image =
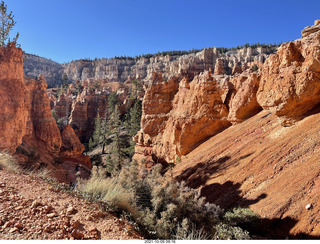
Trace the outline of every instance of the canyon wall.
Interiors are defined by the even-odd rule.
[[[81,165],[85,170],[83,176],[89,176],[88,172],[92,168],[89,157],[82,155],[84,147],[69,129],[68,133],[64,132],[60,133],[55,120],[52,115],[50,105],[50,101],[47,92],[47,84],[45,79],[42,75],[36,80],[32,78],[24,77],[23,68],[22,50],[13,44],[10,44],[6,47],[0,47],[0,100],[2,103],[0,127],[1,127],[0,138],[0,150],[6,150],[15,154],[19,161],[24,167],[31,168],[35,168],[46,167],[51,170],[55,177],[63,181],[72,181],[76,179],[73,172],[76,164]],[[70,175],[66,180],[66,174]],[[69,134],[71,138],[67,138]]]
[[[197,53],[193,53],[181,56],[173,55],[165,55],[167,56],[158,55],[148,58],[143,57],[139,58],[118,59],[114,58],[108,59],[86,60],[76,60],[64,65],[65,69],[64,71],[68,76],[72,80],[102,79],[110,81],[117,81],[124,82],[127,80],[141,79],[146,83],[151,79],[154,72],[161,73],[166,81],[172,77],[181,76],[186,76],[190,81],[195,76],[206,70],[212,69],[217,74],[231,74],[240,73],[255,64],[263,63],[269,54],[276,52],[277,47],[259,47],[255,48],[249,47],[236,50],[221,54],[216,47],[205,49]]]
[[[1,105],[0,116],[0,150],[7,150],[10,152],[14,152],[17,147],[22,142],[22,138],[26,132],[26,123],[28,111],[26,107],[25,96],[26,89],[23,78],[23,73],[22,50],[15,48],[15,46],[11,44],[6,48],[0,46],[0,101]]]
[[[319,58],[320,60],[318,22],[316,21],[311,33],[303,33],[303,38],[292,42],[282,44],[278,51],[267,58],[265,63],[257,62],[255,68],[248,68],[240,73],[240,69],[232,75],[221,75],[222,58],[217,58],[214,72],[210,69],[194,76],[190,81],[188,75],[184,76],[174,73],[168,81],[162,73],[154,73],[146,87],[146,91],[143,103],[143,111],[140,131],[135,138],[137,144],[135,159],[146,159],[151,162],[173,163],[190,152],[201,143],[230,126],[241,122],[258,113],[263,109],[268,110],[277,115],[283,126],[287,126],[304,117],[306,113],[319,104]],[[250,67],[249,63],[244,63],[240,66]]]
[[[59,87],[62,83],[62,76],[64,71],[64,67],[60,64],[49,59],[26,53],[23,53],[23,66],[24,72],[27,77],[31,77],[35,78],[41,75],[43,75],[44,76],[49,88],[54,87]]]
[[[196,75],[191,80],[186,76],[182,78],[178,76],[167,80],[159,73],[154,73],[144,95],[141,129],[135,138],[137,144],[134,158],[147,165],[175,163],[167,176],[186,182],[187,186],[198,189],[208,201],[217,204],[226,209],[240,206],[250,208],[260,215],[262,220],[258,231],[259,235],[275,238],[319,238],[319,174],[319,121],[320,101],[319,97],[320,71],[320,20],[316,20],[314,25],[302,31],[302,38],[291,42],[282,44],[277,53],[271,54],[263,64],[259,63],[259,69],[249,69],[233,75],[218,75],[222,62],[218,61],[213,72],[209,70]]]
[[[126,113],[129,108],[133,105],[134,100],[135,99],[129,96],[129,89],[132,89],[132,84],[126,84],[118,82],[109,82],[89,80],[90,81],[77,81],[77,85],[71,84],[69,85],[68,89],[57,98],[55,96],[57,92],[50,89],[48,91],[52,105],[52,109],[55,113],[58,121],[62,121],[64,126],[68,124],[72,127],[80,141],[86,144],[92,136],[95,128],[95,121],[98,115],[101,119],[105,119],[108,115],[108,107],[109,109],[108,100],[109,96],[113,93],[117,95],[116,98],[119,105],[120,112],[122,115]],[[143,90],[137,94],[138,99],[141,99],[143,95]],[[76,89],[76,86],[82,86],[82,91]]]

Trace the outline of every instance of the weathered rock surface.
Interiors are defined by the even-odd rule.
[[[69,85],[68,91],[61,94],[58,100],[52,95],[57,93],[56,89],[51,89],[47,91],[51,95],[53,104],[52,108],[56,113],[58,120],[63,118],[65,125],[69,123],[79,138],[81,142],[88,142],[93,133],[98,113],[101,119],[105,119],[108,114],[108,98],[110,94],[114,92],[117,96],[120,113],[123,114],[131,107],[134,100],[129,98],[129,89],[132,89],[132,84],[126,84],[118,82],[107,82],[103,80],[96,81],[94,80],[78,81],[77,84],[83,88],[81,93],[75,88],[73,84]],[[138,98],[143,96],[143,91],[141,95],[137,93]]]
[[[40,76],[38,80],[36,80],[29,78],[25,78],[26,89],[26,93],[25,95],[27,103],[29,113],[27,119],[27,127],[26,132],[23,138],[23,141],[32,146],[46,151],[49,153],[59,152],[61,145],[61,137],[60,132],[57,126],[56,122],[51,113],[50,104],[46,90],[47,84],[43,76]]]
[[[282,121],[283,125],[290,125],[295,121],[301,119],[304,114],[316,106],[320,101],[320,29],[312,34],[306,35],[302,38],[282,45],[276,54],[271,55],[264,65],[262,71],[260,84],[257,96],[258,102],[264,109],[269,109],[278,116]]]
[[[150,58],[124,59],[101,59],[92,61],[90,60],[79,60],[73,61],[65,65],[65,72],[71,80],[102,79],[112,81],[118,81],[123,82],[139,78],[146,83],[151,80],[153,73],[162,73],[164,79],[167,80],[173,77],[185,76],[190,80],[205,70],[213,69],[218,74],[231,74],[234,67],[239,66],[244,68],[244,70],[255,64],[263,63],[270,54],[276,52],[277,47],[262,47],[252,48],[250,47],[232,51],[222,54],[215,47],[205,49],[199,52],[181,56],[173,56],[169,55],[163,56],[156,55]],[[215,66],[219,67],[216,71]],[[235,70],[240,71],[237,67]]]
[[[23,67],[25,75],[29,77],[35,78],[41,75],[43,75],[44,76],[49,88],[53,87],[57,87],[61,85],[62,83],[62,76],[64,69],[63,65],[60,64],[49,59],[26,53],[23,53],[24,64]]]
[[[70,125],[66,125],[61,134],[62,140],[62,144],[60,152],[61,152],[61,155],[66,156],[70,156],[75,155],[82,154],[84,150],[85,149],[83,144],[81,143],[79,139],[76,135],[74,131]]]
[[[230,82],[233,86],[232,94],[230,99],[228,119],[229,121],[239,123],[252,116],[256,114],[263,109],[261,107],[258,103],[256,96],[259,86],[258,75],[255,73],[245,72],[240,75],[230,79]]]
[[[14,152],[17,146],[22,143],[22,138],[25,133],[27,116],[28,112],[26,106],[24,95],[25,95],[25,86],[23,78],[22,50],[10,44],[7,48],[0,47],[0,101],[1,105],[0,114],[0,150],[9,150],[10,152]]]
[[[72,96],[68,96],[63,93],[62,93],[59,98],[58,100],[54,100],[53,103],[52,109],[54,108],[55,111],[58,118],[69,117],[71,113],[72,108],[72,104],[73,100]]]
[[[76,164],[83,165],[84,169],[83,176],[88,176],[91,168],[89,157],[82,155],[83,148],[72,133],[72,128],[67,128],[63,136],[62,142],[60,131],[57,126],[56,122],[51,113],[50,101],[47,94],[47,83],[42,75],[36,80],[31,78],[23,77],[23,69],[22,50],[12,45],[8,45],[8,47],[0,49],[0,101],[3,102],[3,108],[0,112],[1,117],[0,122],[0,150],[9,150],[12,154],[18,149],[16,153],[21,163],[30,168],[35,168],[48,167],[59,180],[67,180],[65,174],[73,175],[69,180],[74,180],[74,168]],[[63,142],[64,147],[63,154],[59,151]]]
[[[313,26],[308,26],[304,28],[306,29],[302,30],[301,35],[302,33],[302,37],[305,37],[315,32],[316,32],[320,31],[320,20],[317,20],[315,21]]]
[[[98,94],[89,89],[85,89],[76,99],[72,101],[72,106],[70,115],[69,120],[70,125],[75,129],[76,134],[80,139],[81,141],[88,142],[94,131],[95,120],[99,112],[100,118],[105,118],[108,106],[108,93]]]
[[[225,84],[216,80],[209,71],[196,76],[191,83],[185,78],[179,83],[178,79],[172,78],[167,83],[162,81],[161,74],[154,74],[152,84],[146,91],[143,103],[143,114],[141,122],[141,130],[135,138],[137,145],[137,155],[140,146],[152,147],[152,153],[153,161],[158,162],[175,162],[176,158],[185,155],[191,151],[202,141],[212,136],[231,125],[227,119],[228,113],[227,107],[223,100],[223,96],[225,92],[222,88]],[[139,150],[145,154],[145,151]]]
[[[258,214],[263,218],[261,226],[257,227],[258,234],[270,238],[320,238],[319,217],[318,212],[320,211],[318,203],[320,199],[319,162],[320,158],[319,135],[320,115],[316,114],[310,116],[289,127],[282,127],[279,122],[277,116],[272,114],[268,111],[263,111],[239,124],[230,127],[206,141],[185,156],[181,157],[181,162],[173,168],[173,175],[180,181],[185,181],[189,187],[200,189],[201,195],[206,197],[208,201],[217,204],[226,209],[240,206],[248,207]],[[312,204],[313,208],[309,210],[305,209],[306,204]]]

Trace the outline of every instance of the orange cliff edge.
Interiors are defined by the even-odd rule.
[[[16,155],[20,163],[27,167],[38,168],[45,167],[51,171],[58,180],[63,181],[70,182],[75,180],[75,166],[80,165],[84,171],[81,172],[83,177],[88,177],[92,166],[89,157],[82,154],[84,148],[74,133],[71,127],[66,128],[61,134],[51,113],[50,102],[46,91],[47,85],[43,75],[37,80],[23,76],[23,67],[22,50],[15,47],[14,43],[9,43],[7,47],[0,47],[0,102],[2,105],[0,112],[0,151],[5,150]],[[34,156],[31,163],[30,155]]]

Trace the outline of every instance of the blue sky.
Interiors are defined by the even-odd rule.
[[[109,57],[126,55],[128,56],[172,50],[188,50],[194,48],[202,48],[215,46],[222,47],[231,47],[248,43],[270,43],[293,40],[300,38],[302,29],[308,25],[313,25],[314,21],[320,18],[320,0],[297,1],[293,0],[210,0],[70,0],[5,0],[9,10],[13,12],[17,23],[13,32],[20,32],[19,42],[24,51],[48,58],[61,63],[82,58]]]

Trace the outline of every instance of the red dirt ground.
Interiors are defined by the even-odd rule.
[[[219,134],[209,139],[183,158],[173,169],[173,174],[177,179],[186,181],[189,186],[195,188],[200,188],[202,195],[206,197],[208,201],[218,204],[224,208],[230,208],[236,206],[248,207],[271,223],[269,233],[263,233],[270,237],[311,238],[320,236],[320,141],[320,114],[313,114],[290,127],[282,127],[276,116],[272,115],[267,111],[262,112],[240,124],[230,127]],[[307,204],[311,205],[310,210],[305,209]]]

